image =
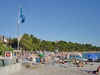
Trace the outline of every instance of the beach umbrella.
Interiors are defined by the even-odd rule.
[[[98,59],[96,55],[91,53],[89,54],[87,54],[89,60],[90,58],[93,62],[94,61]]]

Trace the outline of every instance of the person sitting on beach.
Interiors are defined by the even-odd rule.
[[[83,67],[83,63],[81,61],[79,64],[78,62],[78,67]]]
[[[100,65],[97,69],[96,75],[99,75],[100,73]]]
[[[75,64],[78,65],[79,63],[79,61],[77,60],[75,60]]]

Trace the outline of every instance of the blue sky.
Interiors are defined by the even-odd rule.
[[[24,33],[32,34],[37,37],[43,40],[54,41],[58,40],[63,40],[69,42],[79,43],[86,44],[86,43],[91,44],[96,46],[100,46],[100,0],[0,0],[0,34],[4,35],[7,37],[17,37],[18,27],[17,18],[18,20],[18,9],[19,1],[26,19],[25,22],[26,23],[20,24],[20,35],[22,35]]]

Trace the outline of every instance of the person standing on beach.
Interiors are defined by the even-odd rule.
[[[39,53],[40,62],[42,63],[43,61],[43,56],[44,58],[42,51]]]

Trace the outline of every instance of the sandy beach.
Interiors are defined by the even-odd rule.
[[[62,64],[47,64],[43,65],[45,64],[37,65],[32,65],[31,67],[27,68],[26,68],[23,70],[12,75],[90,75],[88,72],[96,70],[97,68],[100,64],[100,63],[89,63],[86,65],[83,66],[85,67],[77,67],[76,65],[72,64],[64,64],[66,65]],[[91,75],[96,75],[94,74],[93,74]]]

